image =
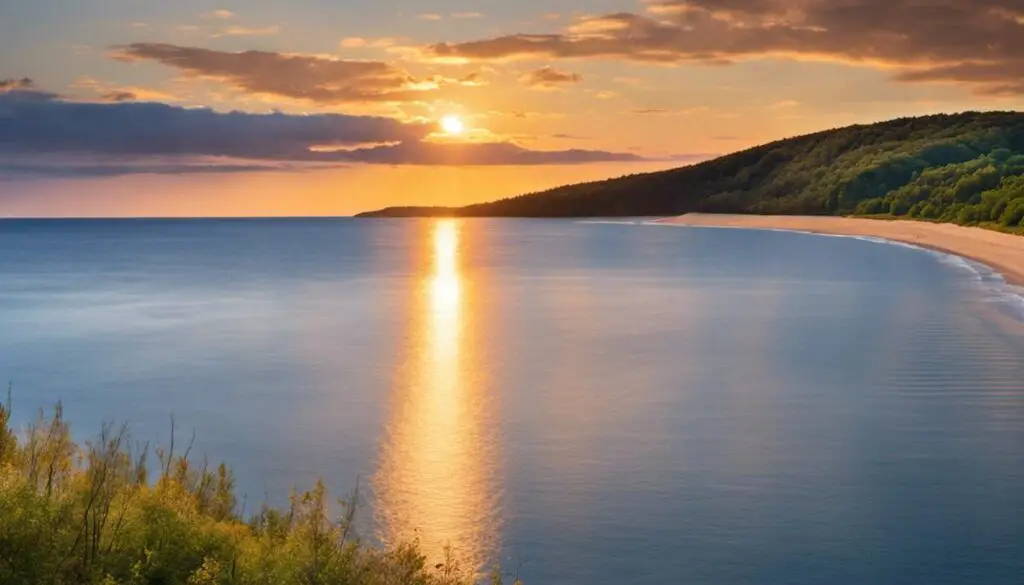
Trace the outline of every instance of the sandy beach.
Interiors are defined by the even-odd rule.
[[[661,219],[662,223],[697,226],[774,229],[780,229],[828,234],[877,237],[926,247],[962,256],[985,264],[1003,274],[1008,282],[1024,287],[1024,237],[1001,233],[979,228],[911,221],[866,219],[837,217],[688,214],[683,216]]]

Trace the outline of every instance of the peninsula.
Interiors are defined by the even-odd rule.
[[[969,112],[960,114],[905,118],[869,125],[852,126],[779,141],[687,167],[556,188],[547,191],[458,208],[394,208],[368,213],[363,217],[419,217],[442,216],[481,217],[667,217],[666,222],[689,225],[781,229],[849,235],[872,236],[916,244],[968,257],[1002,271],[1010,282],[1024,285],[1024,216],[1024,112]]]
[[[458,208],[393,208],[362,214],[368,217],[416,217],[446,215],[470,217],[576,217],[673,216],[694,212],[767,215],[886,216],[893,218],[919,219],[1012,231],[1024,229],[1024,112],[969,112],[960,114],[905,118],[875,124],[854,126],[778,141],[691,166],[576,185]]]

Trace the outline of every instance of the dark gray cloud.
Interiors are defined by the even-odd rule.
[[[608,58],[652,62],[725,64],[735,60],[775,55],[874,64],[900,68],[895,79],[908,82],[941,81],[971,84],[979,93],[1024,93],[1024,8],[1023,0],[664,0],[648,4],[646,13],[615,13],[583,19],[562,33],[541,35],[519,34],[462,43],[445,43],[431,46],[434,55],[484,60],[518,58]]]
[[[573,72],[561,71],[548,66],[535,70],[531,71],[521,77],[522,82],[534,88],[545,89],[552,89],[577,83],[582,81],[582,75]]]
[[[480,85],[479,74],[474,74],[464,79],[449,79],[438,77],[419,79],[391,64],[379,61],[341,60],[318,56],[261,51],[228,52],[162,43],[136,43],[113,48],[113,58],[125,61],[153,61],[182,70],[186,75],[216,79],[246,93],[272,95],[321,103],[398,102],[422,100],[431,97],[431,93],[444,85]]]
[[[32,79],[25,77],[18,79],[12,78],[4,79],[0,79],[0,92],[29,89],[33,87],[34,83]]]
[[[37,153],[69,152],[114,155],[161,155],[184,154],[276,160],[318,160],[319,154],[310,150],[311,146],[341,146],[419,140],[432,130],[427,124],[406,124],[390,118],[333,114],[300,115],[233,112],[223,113],[204,108],[186,108],[150,102],[90,103],[66,101],[41,92],[14,91],[0,94],[0,152]]]
[[[433,131],[433,124],[405,123],[389,118],[335,114],[297,115],[278,113],[219,112],[204,108],[186,108],[159,103],[126,101],[102,103],[74,102],[46,92],[21,89],[0,93],[0,157],[8,175],[38,175],[42,174],[74,176],[101,176],[136,173],[233,172],[303,168],[350,163],[432,165],[483,165],[564,164],[603,161],[640,160],[633,154],[583,150],[533,151],[510,143],[436,143],[423,140]]]
[[[117,102],[134,101],[137,99],[137,95],[133,92],[125,90],[116,90],[107,92],[101,95],[101,99],[106,101]]]

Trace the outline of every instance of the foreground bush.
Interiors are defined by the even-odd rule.
[[[413,545],[384,551],[361,543],[352,533],[354,505],[342,500],[333,506],[321,481],[309,492],[292,494],[286,510],[264,506],[252,518],[242,520],[231,471],[222,464],[214,469],[189,461],[189,448],[175,450],[173,436],[169,448],[155,450],[156,463],[151,470],[148,447],[131,447],[126,429],[105,426],[97,438],[82,445],[74,443],[59,404],[51,417],[41,415],[20,434],[11,429],[9,405],[0,405],[0,585],[124,584],[199,585],[245,584],[274,585],[358,584],[454,585],[471,581],[454,566],[428,566]]]

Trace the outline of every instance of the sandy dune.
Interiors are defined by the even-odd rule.
[[[978,228],[910,221],[893,221],[836,217],[688,214],[659,221],[681,225],[781,229],[833,234],[880,237],[936,249],[969,258],[990,266],[1005,275],[1008,282],[1024,286],[1024,237],[990,231]]]

